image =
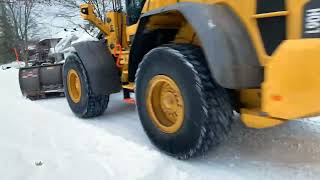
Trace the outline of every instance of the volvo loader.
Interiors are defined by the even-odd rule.
[[[104,38],[100,41],[85,42],[74,44],[74,52],[66,58],[63,77],[67,99],[71,110],[80,118],[89,118],[102,115],[108,105],[109,95],[123,91],[125,99],[130,100],[130,93],[134,92],[137,109],[142,125],[151,142],[163,152],[180,159],[186,159],[201,155],[222,142],[230,134],[234,111],[239,112],[245,125],[252,128],[268,128],[300,118],[320,115],[320,0],[168,0],[125,0],[126,12],[119,1],[113,1],[113,10],[106,13],[105,21],[101,21],[95,14],[94,4],[90,3],[80,5],[81,17],[98,27],[104,34]]]

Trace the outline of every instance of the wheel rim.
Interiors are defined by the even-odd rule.
[[[178,131],[181,127],[183,123],[184,119],[184,101],[179,88],[175,82],[170,77],[162,75],[157,75],[149,82],[147,90],[147,110],[152,121],[162,132],[169,133],[174,133]]]
[[[72,101],[75,103],[79,103],[81,99],[81,82],[78,74],[74,69],[70,69],[68,72],[67,80],[68,92]]]

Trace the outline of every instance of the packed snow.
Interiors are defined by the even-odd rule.
[[[0,130],[0,180],[67,180],[71,179],[84,180],[128,179],[132,180],[139,179],[173,180],[188,179],[247,179],[320,179],[320,118],[309,119],[291,122],[271,129],[257,130],[245,128],[237,118],[233,128],[233,132],[230,138],[226,143],[211,151],[206,156],[185,161],[178,160],[161,153],[152,145],[143,131],[137,115],[135,106],[122,103],[120,94],[112,95],[109,107],[103,116],[89,120],[85,120],[75,117],[69,109],[65,98],[54,98],[37,101],[30,101],[21,95],[18,82],[18,71],[14,68],[7,70],[0,70],[0,117],[1,121]]]

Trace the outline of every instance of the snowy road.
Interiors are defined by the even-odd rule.
[[[320,179],[320,118],[291,122],[275,128],[262,130],[254,130],[245,128],[238,120],[233,127],[233,133],[228,142],[203,157],[187,161],[180,161],[167,156],[157,151],[148,140],[141,127],[134,106],[123,104],[120,95],[112,95],[109,108],[103,116],[92,120],[82,120],[73,116],[64,98],[58,98],[33,102],[26,99],[21,96],[18,83],[17,70],[12,70],[0,71],[0,180],[76,180],[137,179],[162,179],[166,180],[193,179],[309,179]],[[41,160],[42,166],[36,166]]]

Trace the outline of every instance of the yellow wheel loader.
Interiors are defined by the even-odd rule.
[[[153,144],[165,153],[180,159],[186,159],[200,155],[221,143],[230,132],[234,111],[239,112],[245,125],[252,128],[266,128],[278,125],[295,119],[319,115],[320,107],[320,0],[314,0],[160,0],[125,0],[126,12],[119,1],[113,1],[113,11],[107,12],[105,22],[100,20],[95,14],[94,4],[81,4],[81,17],[98,27],[105,35],[101,41],[91,41],[74,44],[74,52],[67,58],[64,68],[64,86],[68,102],[73,112],[79,117],[89,118],[101,115],[107,107],[110,94],[117,93],[122,90],[126,99],[134,92],[138,112],[143,128]]]

